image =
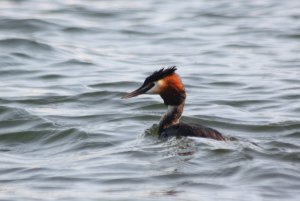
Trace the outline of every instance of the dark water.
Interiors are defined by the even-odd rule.
[[[300,0],[283,1],[271,0],[237,1],[224,0],[218,1],[125,0],[101,1],[70,0],[66,1],[0,0],[0,200],[128,200],[132,201],[161,200],[239,200],[299,200],[300,176]],[[130,100],[120,100],[123,93],[137,88],[145,77],[162,66],[177,65],[187,90],[188,96],[183,121],[201,123],[217,129],[223,133],[241,139],[236,142],[220,142],[204,139],[171,139],[167,141],[158,140],[155,134],[156,125],[161,115],[166,109],[159,97],[143,96]]]

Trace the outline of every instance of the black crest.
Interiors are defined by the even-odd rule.
[[[166,68],[163,68],[159,70],[154,72],[153,74],[146,78],[145,82],[143,83],[145,84],[157,81],[166,77],[172,74],[177,70],[176,66],[171,66],[173,67],[169,67],[165,69]]]

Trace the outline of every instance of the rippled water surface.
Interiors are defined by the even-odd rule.
[[[0,0],[0,185],[0,200],[126,200],[131,201],[164,200],[238,200],[299,200],[300,174],[300,0],[285,1],[269,0],[239,1],[222,0],[218,1],[130,0],[99,1],[71,0],[66,1],[10,0]],[[119,99],[123,94],[138,87],[149,74],[162,67],[176,65],[186,87],[188,95],[183,121],[203,124],[217,129],[225,134],[240,139],[234,142],[222,142],[206,139],[185,138],[162,141],[156,137],[157,122],[166,109],[159,97],[146,95],[128,100]]]

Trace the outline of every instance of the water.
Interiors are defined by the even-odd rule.
[[[298,0],[282,1],[273,0],[237,1],[224,0],[218,1],[173,1],[169,0],[127,1],[120,0],[94,1],[75,0],[71,1],[1,0],[0,5],[0,188],[0,200],[118,200],[142,201],[155,200],[246,200],[299,200],[300,178],[300,79],[300,20]],[[159,118],[166,109],[159,97],[147,95],[128,100],[119,99],[123,94],[138,87],[148,75],[164,66],[176,65],[186,87],[188,95],[183,121],[200,123],[217,129],[227,135],[239,138],[238,142],[221,142],[205,139],[185,138],[160,141],[155,132]]]

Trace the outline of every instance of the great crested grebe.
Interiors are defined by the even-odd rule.
[[[159,123],[159,127],[158,131],[160,137],[183,136],[187,136],[209,138],[217,140],[224,141],[231,138],[224,137],[221,133],[214,129],[200,125],[196,124],[188,124],[179,122],[182,114],[186,98],[186,94],[184,86],[179,76],[174,72],[178,69],[175,66],[167,68],[163,68],[158,71],[155,71],[151,76],[147,77],[141,87],[134,91],[123,96],[123,99],[131,98],[143,94],[159,94],[168,108],[167,112],[163,115]]]

